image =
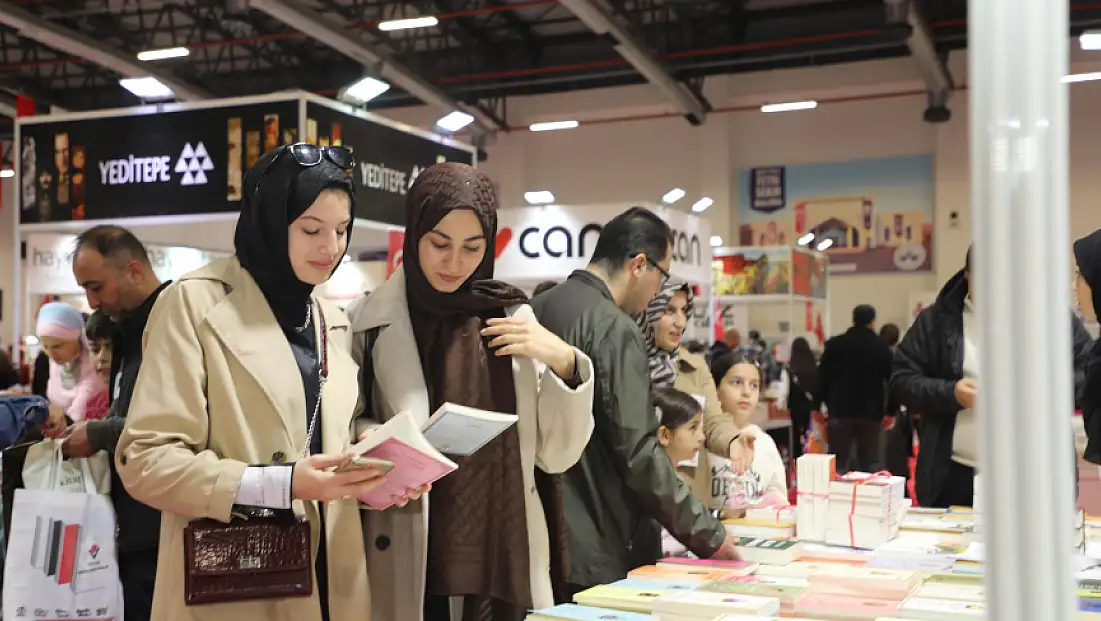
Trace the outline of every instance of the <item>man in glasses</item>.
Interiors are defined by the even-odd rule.
[[[735,558],[734,545],[721,523],[680,479],[656,437],[659,421],[654,409],[646,350],[634,317],[643,311],[668,279],[672,255],[672,231],[660,217],[642,207],[633,207],[605,224],[587,269],[573,272],[568,280],[532,300],[539,322],[591,358],[596,376],[593,410],[596,430],[580,461],[564,475],[564,508],[572,567],[568,587],[573,592],[624,578],[633,567],[655,562],[660,555],[660,535],[651,525],[655,519],[692,552],[703,558]],[[730,441],[731,450],[743,458],[751,449],[736,435]]]

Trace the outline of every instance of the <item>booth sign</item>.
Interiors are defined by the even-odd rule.
[[[495,277],[507,281],[559,280],[586,266],[605,223],[627,209],[630,205],[586,206],[549,205],[541,207],[509,208],[498,211],[498,258],[495,269]],[[708,221],[686,213],[656,206],[647,206],[668,222],[674,233],[673,256],[670,272],[674,277],[690,282],[711,284],[711,269],[710,226]]]

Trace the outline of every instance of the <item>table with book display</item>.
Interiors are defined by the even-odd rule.
[[[982,581],[984,550],[979,533],[981,501],[977,496],[972,506],[941,510],[912,507],[902,490],[906,480],[886,473],[835,473],[833,455],[804,455],[797,460],[799,502],[791,507],[749,509],[743,518],[724,520],[728,532],[738,537],[739,561],[717,561],[670,556],[653,565],[637,568],[625,579],[578,593],[573,603],[531,613],[528,621],[742,621],[787,618],[833,621],[977,620],[986,618],[986,600]],[[1101,519],[1079,513],[1075,523],[1074,550],[1078,583],[1079,619],[1101,621],[1101,539]]]

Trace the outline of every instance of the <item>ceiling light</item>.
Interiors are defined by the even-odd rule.
[[[807,233],[798,239],[797,242],[799,246],[807,246],[813,241],[815,237],[814,233]]]
[[[557,121],[534,123],[529,126],[529,130],[533,132],[551,131],[578,128],[579,122],[575,120],[566,120],[564,121]]]
[[[338,98],[353,104],[360,105],[372,100],[390,89],[390,84],[381,80],[368,76],[346,87],[338,94]]]
[[[722,237],[717,235],[712,235],[710,238],[710,245],[713,247],[721,247],[723,243]]]
[[[1083,51],[1094,51],[1101,50],[1101,31],[1094,30],[1083,33],[1079,38],[1080,46]]]
[[[685,196],[685,191],[680,188],[674,188],[662,196],[662,202],[668,205],[674,204]]]
[[[800,101],[772,104],[766,104],[761,107],[761,111],[767,113],[806,110],[817,108],[818,102],[811,100],[806,101]]]
[[[441,118],[436,123],[437,126],[451,132],[456,132],[470,124],[475,120],[472,115],[456,110]]]
[[[524,192],[525,201],[533,205],[542,205],[554,203],[555,197],[552,192],[544,190]]]
[[[816,248],[820,251],[824,251],[829,248],[833,245],[833,239],[827,238],[822,240],[817,244]]]
[[[1061,81],[1064,83],[1071,83],[1101,80],[1101,72],[1090,72],[1092,73],[1073,74],[1065,76]]]
[[[156,100],[171,99],[175,98],[175,94],[169,87],[152,77],[140,77],[136,78],[121,78],[118,84],[139,98],[145,100],[151,101]]]
[[[709,208],[713,204],[713,200],[709,197],[703,197],[694,203],[691,207],[691,211],[695,213],[701,213]]]
[[[171,48],[159,49],[142,51],[137,54],[137,58],[142,61],[154,61],[175,58],[185,57],[190,55],[190,50],[185,47],[175,47]]]
[[[15,176],[14,170],[10,168],[5,168],[0,171],[0,178],[10,178]]]
[[[394,20],[385,21],[378,24],[379,31],[394,31],[399,30],[432,27],[438,25],[438,19],[433,16],[422,17]]]

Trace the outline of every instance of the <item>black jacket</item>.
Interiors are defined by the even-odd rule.
[[[136,309],[128,314],[120,321],[113,346],[113,351],[110,386],[111,404],[108,416],[104,420],[88,422],[89,441],[95,450],[106,450],[113,455],[123,428],[142,361],[142,337],[155,301],[169,283],[165,282]],[[160,512],[133,499],[125,489],[111,459],[112,478],[111,495],[116,512],[118,525],[117,551],[121,554],[139,552],[156,552],[159,544],[160,526]]]
[[[962,269],[944,285],[933,305],[922,311],[904,337],[895,355],[890,387],[893,396],[913,414],[921,415],[920,448],[915,476],[915,487],[919,503],[924,504],[935,502],[943,490],[950,466],[956,417],[961,408],[954,395],[955,383],[963,377],[963,307],[969,289]],[[1071,315],[1073,361],[1076,405],[1085,383],[1085,363],[1093,342],[1076,316]]]
[[[680,479],[657,438],[658,421],[652,405],[649,370],[641,333],[633,319],[617,307],[604,282],[591,273],[577,270],[567,281],[532,300],[534,310],[542,325],[588,355],[593,362],[596,381],[593,408],[595,431],[580,460],[564,477],[564,500],[571,560],[571,585],[590,586],[621,580],[636,565],[646,561],[639,556],[643,549],[660,549],[653,540],[659,535],[647,527],[647,518],[654,518],[690,550],[701,557],[710,557],[722,546],[726,530]],[[634,541],[641,532],[647,541]]]
[[[890,349],[870,327],[859,327],[853,326],[845,333],[828,340],[819,367],[818,390],[816,397],[817,403],[826,402],[830,418],[853,418],[881,420],[886,414],[886,387],[891,375],[892,357]]]

